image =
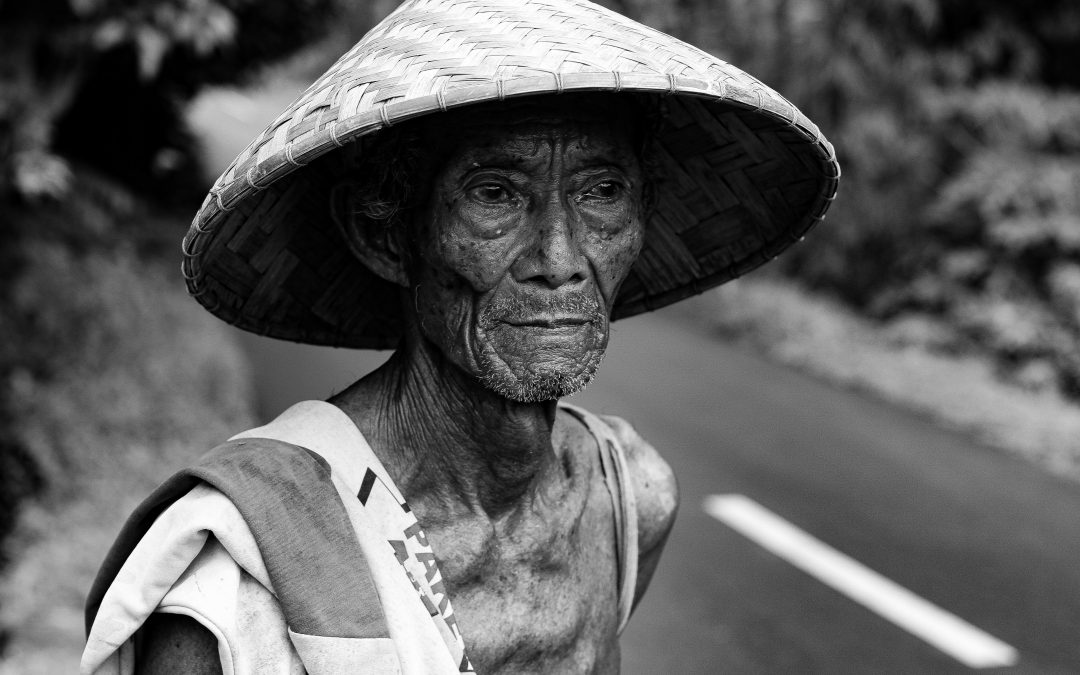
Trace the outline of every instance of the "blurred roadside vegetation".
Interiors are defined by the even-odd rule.
[[[252,0],[0,0],[0,327],[0,564],[9,563],[0,587],[0,673],[67,672],[81,645],[81,595],[121,518],[160,477],[251,420],[252,400],[242,356],[219,324],[185,297],[178,273],[177,244],[209,181],[199,171],[200,144],[184,127],[184,106],[208,86],[247,84],[288,56],[288,78],[309,80],[397,3],[392,0],[293,0],[287,3]],[[882,327],[905,346],[941,359],[980,358],[998,376],[1033,391],[1080,400],[1080,72],[1080,3],[1061,0],[606,0],[608,6],[738,64],[782,92],[807,113],[836,145],[845,174],[840,195],[823,227],[761,274],[767,281],[737,295],[754,310],[741,313],[728,304],[697,303],[694,311],[727,315],[727,330],[756,330],[760,341],[786,349],[800,340],[801,321],[824,320],[823,341],[850,336],[833,317],[848,313]],[[775,318],[793,317],[791,326],[776,328]]]
[[[245,359],[225,327],[187,298],[178,271],[178,243],[206,188],[198,164],[199,146],[182,122],[186,103],[206,85],[244,83],[269,63],[289,55],[323,35],[334,14],[333,0],[294,0],[284,3],[249,0],[38,0],[0,3],[0,327],[0,566],[0,674],[74,672],[83,640],[82,607],[85,593],[107,546],[128,513],[164,476],[253,421],[251,383]]]
[[[1074,400],[1080,399],[1080,69],[1080,4],[1070,0],[880,0],[729,0],[721,2],[622,0],[632,13],[741,66],[782,92],[820,126],[835,145],[844,173],[839,196],[823,225],[770,269],[837,299],[865,316],[903,331],[908,340],[938,353],[987,355],[1003,377],[1032,389],[1057,391]]]

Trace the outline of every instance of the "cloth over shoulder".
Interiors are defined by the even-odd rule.
[[[134,512],[107,558],[87,600],[88,640],[82,663],[82,673],[133,673],[135,632],[153,611],[189,614],[216,635],[225,673],[284,672],[456,673],[472,671],[435,559],[421,528],[358,430],[340,410],[326,403],[308,402],[293,407],[270,425],[244,433],[206,455],[199,464],[172,477]],[[271,640],[278,635],[276,652],[285,656],[272,671],[259,668],[246,646],[254,635]],[[259,600],[280,606],[280,628],[268,631],[250,624],[262,622],[263,613],[241,610],[236,600]],[[198,585],[219,593],[191,592]]]
[[[414,515],[355,425],[338,408],[323,402],[304,402],[289,409],[271,424],[236,436],[163,484],[133,513],[104,562],[87,601],[88,638],[80,672],[119,675],[134,672],[136,631],[153,612],[190,615],[215,635],[225,675],[313,673],[467,673],[473,670],[433,551]],[[564,406],[596,435],[605,477],[613,500],[620,575],[620,632],[630,615],[636,575],[636,511],[621,450],[606,424],[581,409]]]
[[[609,493],[612,497],[615,526],[619,592],[619,634],[626,627],[631,614],[635,595],[639,553],[636,499],[633,490],[625,450],[619,442],[612,428],[600,418],[582,408],[563,403],[561,407],[582,421],[596,439],[600,455],[601,466]]]

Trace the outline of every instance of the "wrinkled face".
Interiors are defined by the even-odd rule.
[[[619,287],[640,251],[643,235],[642,172],[628,128],[598,116],[566,116],[554,112],[508,113],[504,111],[474,114],[452,131],[456,141],[431,179],[427,205],[415,224],[417,249],[410,280],[420,332],[457,365],[499,394],[523,402],[551,400],[577,391],[592,379],[607,345],[611,309]]]

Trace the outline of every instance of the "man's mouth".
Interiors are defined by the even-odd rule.
[[[569,337],[586,327],[602,328],[606,319],[596,300],[583,294],[560,297],[546,297],[528,296],[498,299],[482,309],[479,314],[478,328],[485,330],[497,329],[500,325],[510,328],[533,331],[539,336],[547,335]]]
[[[592,317],[556,315],[539,315],[521,318],[511,318],[503,319],[503,322],[513,326],[524,327],[546,328],[551,329],[581,326],[592,322]]]

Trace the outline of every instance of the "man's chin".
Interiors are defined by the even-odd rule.
[[[506,398],[523,403],[532,403],[556,400],[573,394],[581,390],[592,381],[603,358],[603,350],[588,353],[573,369],[561,369],[542,366],[527,369],[519,373],[513,372],[502,363],[487,362],[483,364],[482,373],[480,378],[485,387]]]
[[[557,400],[581,390],[593,379],[594,372],[567,376],[557,373],[537,373],[523,378],[488,376],[481,377],[483,384],[501,396],[522,403],[533,403]]]
[[[565,330],[573,333],[573,339],[569,339],[559,331],[522,328],[501,323],[479,332],[476,342],[480,379],[484,386],[504,397],[517,402],[530,403],[555,400],[578,392],[592,381],[604,356],[607,339],[605,322],[599,320],[580,326],[571,326]],[[522,349],[523,343],[532,349]]]

